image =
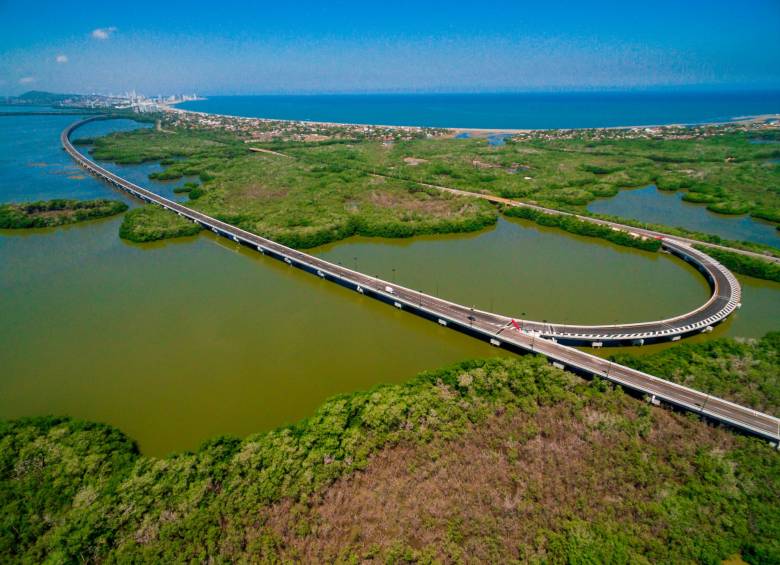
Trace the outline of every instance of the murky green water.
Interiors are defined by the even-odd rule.
[[[456,302],[517,317],[585,324],[640,321],[675,315],[695,308],[706,300],[709,291],[705,280],[691,267],[669,255],[652,253],[602,243],[595,240],[571,235],[524,221],[500,219],[496,228],[476,235],[394,240],[371,238],[356,238],[314,251],[324,257],[415,289],[422,290]]]
[[[467,358],[503,354],[496,349],[313,277],[208,234],[164,244],[140,246],[123,243],[117,236],[119,217],[60,229],[0,233],[0,418],[57,413],[111,423],[138,440],[143,451],[156,455],[192,447],[217,434],[248,435],[308,416],[327,396],[407,379],[416,373]],[[624,249],[516,222],[501,221],[496,228],[476,235],[398,241],[355,239],[314,251],[331,259],[452,299],[515,315],[581,322],[625,321],[678,313],[701,303],[707,296],[705,283],[693,270],[671,257]],[[0,133],[0,201],[71,196],[82,198],[120,197],[102,183],[78,174],[57,144],[59,132],[74,117],[0,118]],[[748,280],[745,284],[745,306],[733,320],[715,331],[719,334],[759,336],[780,320],[780,285]],[[140,181],[155,166],[121,167],[122,174]],[[170,184],[143,182],[164,193]]]
[[[423,369],[438,367],[464,358],[496,354],[486,345],[394,310],[208,235],[152,248],[126,245],[117,239],[117,219],[50,232],[0,238],[1,284],[3,321],[0,330],[0,414],[5,417],[39,414],[67,414],[114,424],[138,440],[145,451],[156,454],[194,446],[206,438],[223,433],[243,435],[307,417],[324,398],[337,393],[369,388],[377,383],[402,381]]]

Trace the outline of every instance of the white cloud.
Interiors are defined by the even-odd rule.
[[[35,82],[36,78],[31,76],[27,76],[19,79],[19,84],[29,84]]]
[[[92,38],[100,40],[105,40],[109,38],[118,28],[112,26],[111,27],[101,28],[97,28],[91,32]]]
[[[58,64],[64,64],[68,63],[68,59],[69,60],[67,56],[63,54],[58,54],[55,59]]]

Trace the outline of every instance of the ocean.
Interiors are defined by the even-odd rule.
[[[729,120],[737,117],[780,112],[780,91],[730,92],[703,92],[682,91],[674,92],[513,93],[501,94],[403,94],[210,96],[205,100],[186,102],[178,106],[183,109],[238,116],[331,122],[463,128],[524,129],[608,127],[632,125],[690,124]]]

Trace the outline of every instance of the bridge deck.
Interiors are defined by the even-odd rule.
[[[776,442],[780,442],[780,419],[611,362],[567,346],[545,337],[565,338],[567,333],[585,333],[587,339],[626,335],[633,340],[635,335],[662,336],[667,339],[675,335],[685,335],[717,322],[719,315],[726,316],[738,306],[739,287],[731,273],[706,255],[681,244],[669,241],[665,242],[666,247],[693,263],[708,276],[714,293],[707,303],[695,311],[671,320],[619,326],[562,326],[523,321],[523,332],[515,328],[510,317],[474,309],[394,284],[318,258],[251,233],[165,198],[126,180],[100,166],[76,150],[68,138],[75,129],[96,117],[77,122],[64,130],[61,135],[62,145],[74,160],[93,174],[140,199],[160,206],[189,219],[216,233],[301,269],[402,309],[505,348],[519,352],[535,352],[576,372],[602,377],[631,390]]]

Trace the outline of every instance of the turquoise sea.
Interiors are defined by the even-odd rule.
[[[740,91],[718,92],[672,92],[513,93],[501,94],[408,94],[209,96],[206,100],[186,102],[179,106],[184,109],[239,116],[349,123],[504,129],[541,128],[573,128],[708,122],[732,119],[736,117],[780,112],[780,91],[744,92]]]

